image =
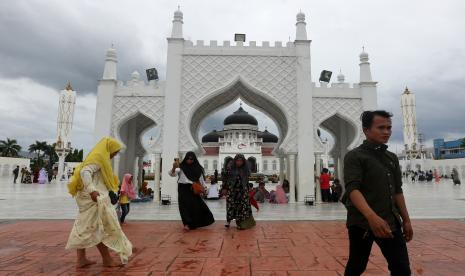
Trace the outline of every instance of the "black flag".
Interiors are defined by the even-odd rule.
[[[149,68],[151,69],[147,69],[146,72],[147,77],[148,81],[154,80],[158,80],[158,74],[156,69],[154,68]]]

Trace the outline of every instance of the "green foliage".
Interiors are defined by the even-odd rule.
[[[21,150],[21,146],[18,144],[16,139],[12,139],[8,138],[5,140],[0,140],[0,156],[5,157],[18,157],[18,155]]]
[[[83,160],[83,150],[73,149],[75,150],[71,152],[66,156],[65,161],[68,162],[82,162]]]

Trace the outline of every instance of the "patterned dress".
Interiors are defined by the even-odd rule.
[[[227,199],[227,222],[231,222],[234,218],[239,229],[247,229],[255,226],[255,221],[253,217],[252,212],[250,201],[249,191],[248,184],[248,179],[247,175],[235,174],[231,172],[227,174],[229,176],[227,181],[228,185],[229,193]]]

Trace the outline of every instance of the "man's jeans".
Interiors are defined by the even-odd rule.
[[[402,276],[411,275],[408,253],[405,240],[402,233],[400,225],[398,226],[396,231],[393,232],[394,238],[390,239],[382,238],[376,238],[372,232],[356,226],[349,227],[350,253],[348,262],[345,271],[345,275],[348,276],[360,275],[365,271],[370,254],[373,242],[375,241],[381,250],[388,263],[388,268],[393,276]]]

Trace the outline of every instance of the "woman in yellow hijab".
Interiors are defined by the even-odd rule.
[[[79,209],[79,213],[69,237],[66,247],[66,249],[77,249],[77,267],[83,267],[94,264],[96,262],[87,259],[85,249],[96,245],[102,257],[103,265],[107,267],[116,266],[127,263],[129,257],[132,253],[132,245],[123,232],[118,221],[115,209],[110,202],[109,191],[118,192],[118,178],[114,175],[111,164],[111,159],[121,150],[121,145],[114,139],[109,137],[105,137],[95,146],[85,159],[75,170],[73,175],[68,184],[69,193],[75,198]],[[113,260],[110,255],[108,248],[112,249],[119,254],[121,260],[121,264]]]

